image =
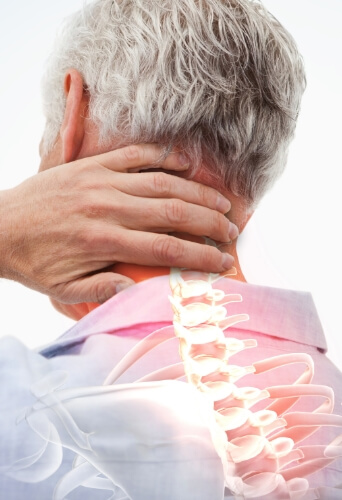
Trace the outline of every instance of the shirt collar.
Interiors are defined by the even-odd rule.
[[[245,283],[223,277],[213,286],[223,290],[228,294],[241,294],[242,302],[231,303],[227,307],[228,315],[248,313],[250,320],[237,324],[234,328],[251,332],[256,332],[275,337],[313,346],[323,351],[328,350],[323,330],[312,298],[311,293],[267,287]],[[173,313],[168,297],[171,293],[169,282],[169,276],[159,276],[132,286],[115,296],[83,318],[57,340],[40,350],[41,354],[48,356],[53,351],[80,342],[92,335],[107,333],[124,335],[124,330],[135,325],[146,323],[172,323]]]

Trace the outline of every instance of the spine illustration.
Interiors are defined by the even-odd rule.
[[[311,490],[306,476],[328,465],[341,453],[341,437],[324,445],[297,446],[298,443],[325,425],[342,426],[342,417],[333,414],[334,396],[332,388],[311,384],[314,371],[312,358],[306,353],[293,353],[277,356],[254,363],[250,366],[237,366],[231,363],[231,358],[240,351],[257,346],[256,340],[232,338],[224,332],[237,323],[248,320],[248,314],[228,316],[226,308],[230,303],[242,301],[241,295],[226,295],[221,289],[216,289],[212,286],[222,276],[177,269],[172,269],[170,277],[171,294],[170,299],[174,314],[174,331],[180,342],[180,352],[188,382],[196,387],[212,404],[214,419],[211,431],[214,444],[223,464],[226,486],[237,499],[257,498],[262,499],[297,499],[329,498],[320,496],[324,489]],[[306,369],[294,384],[260,388],[235,384],[246,375],[253,373],[258,374],[295,363],[305,363]],[[324,400],[313,412],[289,412],[290,408],[304,395]],[[253,406],[263,401],[264,409],[254,411]]]
[[[115,364],[102,385],[68,386],[68,371],[51,369],[49,364],[40,365],[36,382],[30,387],[35,403],[18,414],[18,425],[26,423],[37,438],[37,445],[32,455],[19,458],[5,469],[6,474],[17,481],[37,483],[53,476],[62,464],[64,448],[70,450],[76,455],[72,467],[55,485],[53,500],[62,500],[79,487],[109,491],[114,500],[148,500],[156,497],[156,470],[164,474],[162,484],[169,481],[166,498],[170,500],[194,498],[192,494],[195,481],[197,500],[223,500],[223,485],[229,498],[268,500],[300,499],[305,500],[340,498],[341,487],[319,477],[319,486],[313,487],[309,476],[330,464],[342,454],[342,435],[333,439],[314,435],[323,426],[342,427],[342,416],[334,414],[334,392],[329,386],[313,384],[314,364],[310,354],[290,352],[265,359],[256,340],[235,326],[250,318],[246,313],[228,315],[234,301],[243,303],[241,294],[226,293],[227,284],[220,288],[224,276],[181,269],[172,269],[170,275],[170,300],[174,315],[173,321],[143,337]],[[133,368],[144,356],[164,346],[165,359],[155,354],[159,367],[128,383],[120,383],[120,377]],[[177,344],[178,337],[180,356],[170,357],[174,364],[166,365],[169,353],[168,344]],[[298,378],[293,382],[282,384],[278,369],[287,375],[292,369]],[[155,449],[159,460],[163,452],[165,467],[155,468]],[[303,410],[295,408],[303,399],[312,403]],[[204,462],[199,456],[202,450],[205,458],[207,448],[210,452],[210,462]],[[212,474],[202,474],[203,463],[210,464]],[[251,348],[258,348],[258,361],[253,361],[254,357]],[[190,479],[196,459],[200,467]],[[138,451],[147,460],[137,461]],[[186,375],[187,382],[177,381]],[[244,363],[246,357],[254,362]],[[271,385],[264,380],[273,380]]]

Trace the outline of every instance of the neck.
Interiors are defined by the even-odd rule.
[[[171,269],[167,267],[161,267],[145,266],[133,264],[118,263],[108,269],[113,272],[121,274],[131,278],[135,281],[138,282],[151,278],[155,276],[168,275]],[[233,279],[240,281],[246,282],[246,280],[241,269],[237,252],[236,244],[236,240],[228,244],[220,244],[219,250],[227,252],[234,257],[234,266],[236,270],[236,274],[229,276]],[[204,243],[204,239],[181,233],[177,233],[177,237],[200,243]],[[176,233],[174,233],[175,237]]]
[[[132,279],[137,283],[156,276],[169,275],[171,269],[167,267],[162,267],[144,266],[133,264],[117,263],[107,268],[107,271],[109,271],[124,275]],[[80,319],[98,306],[100,304],[91,303],[73,304],[62,304],[52,299],[52,303],[57,310],[62,313],[75,320],[79,320]],[[246,281],[240,267],[236,246],[236,240],[230,244],[220,245],[220,249],[231,254],[235,258],[234,266],[237,274],[229,275],[230,278],[241,281]],[[203,243],[203,238],[199,238],[184,234],[177,236],[187,239]]]
[[[236,270],[236,275],[231,276],[231,278],[240,281],[244,282],[248,281],[246,280],[241,268],[237,251],[237,240],[234,240],[232,243],[228,244],[220,245],[220,250],[228,253],[234,257],[234,266]]]

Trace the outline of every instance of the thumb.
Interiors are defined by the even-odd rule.
[[[136,283],[128,277],[118,274],[109,272],[105,272],[81,278],[67,283],[63,285],[63,289],[58,291],[60,293],[54,294],[56,299],[64,303],[96,302],[103,303],[110,298],[131,285]]]

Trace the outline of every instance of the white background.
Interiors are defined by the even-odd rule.
[[[341,193],[341,157],[342,73],[341,69],[342,29],[342,0],[265,0],[265,4],[295,37],[305,60],[308,80],[308,86],[304,99],[295,140],[292,146],[286,173],[263,201],[241,238],[242,267],[250,282],[312,291],[328,340],[330,358],[342,368],[341,289],[342,282]],[[38,145],[44,124],[40,106],[40,81],[44,63],[52,44],[56,30],[63,18],[81,6],[83,0],[24,0],[8,1],[0,0],[1,11],[0,24],[0,189],[11,188],[36,172],[39,164]],[[32,347],[47,343],[65,331],[73,322],[54,311],[47,298],[16,283],[0,280],[0,335],[15,335]]]

